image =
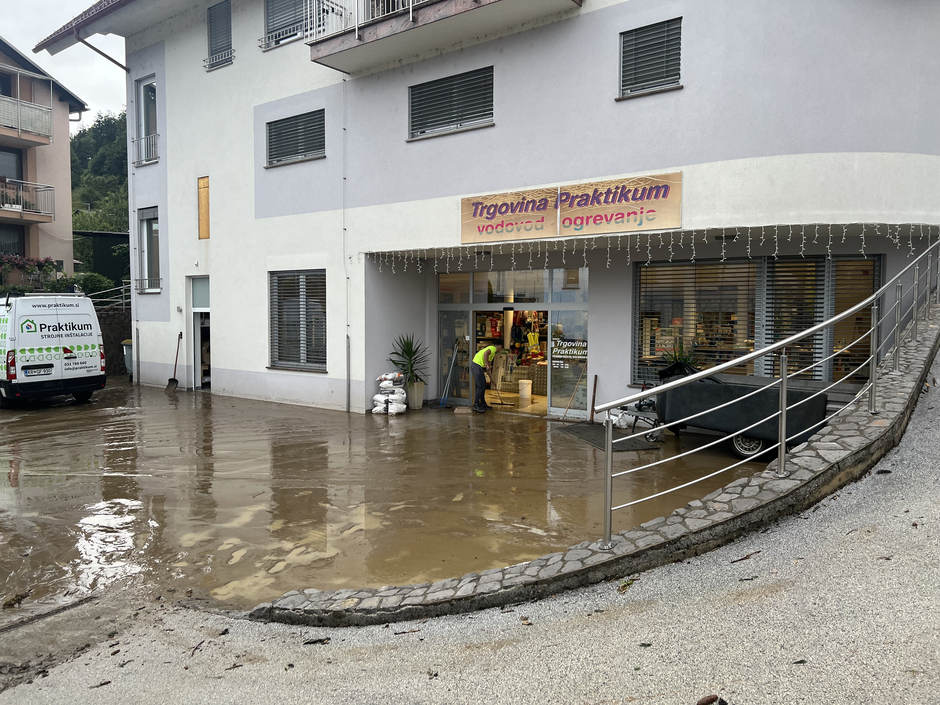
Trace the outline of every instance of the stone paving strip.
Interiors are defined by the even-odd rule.
[[[920,342],[914,342],[908,329],[901,344],[899,372],[894,372],[891,352],[878,368],[877,415],[869,415],[867,394],[843,410],[807,442],[794,448],[787,457],[788,478],[776,478],[776,459],[764,471],[749,478],[741,478],[671,513],[614,536],[611,550],[600,550],[599,541],[582,543],[531,561],[436,582],[414,585],[329,591],[310,589],[290,592],[270,603],[261,604],[249,613],[249,619],[315,626],[344,626],[378,624],[468,612],[550,596],[568,589],[626,576],[703,553],[789,514],[801,512],[832,492],[864,475],[900,440],[926,379],[927,372],[940,344],[940,307],[933,307],[927,324],[920,322]]]

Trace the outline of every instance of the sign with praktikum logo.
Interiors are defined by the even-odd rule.
[[[598,235],[663,230],[681,227],[681,207],[682,173],[627,178],[565,186],[487,195],[461,199],[461,244]]]

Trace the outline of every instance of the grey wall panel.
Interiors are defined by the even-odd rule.
[[[342,127],[343,103],[343,85],[340,84],[254,107],[254,129],[255,215],[259,218],[331,210],[342,207],[343,132]],[[322,159],[289,163],[266,169],[266,126],[268,122],[320,109],[325,111],[325,137],[326,157]]]
[[[129,163],[134,161],[134,146],[132,141],[137,135],[137,108],[136,81],[155,75],[157,90],[158,161],[141,167],[131,167],[129,171],[129,221],[132,269],[132,277],[139,278],[139,223],[137,209],[157,207],[160,230],[160,261],[162,285],[162,293],[135,296],[135,315],[139,321],[168,322],[171,314],[170,291],[174,280],[171,267],[170,242],[173,230],[168,207],[167,144],[167,95],[165,75],[165,45],[161,40],[127,56],[127,65],[135,67],[127,79],[127,132]]]
[[[940,155],[940,135],[935,126],[940,94],[924,88],[940,84],[940,60],[932,39],[940,25],[940,5],[926,0],[892,3],[879,0],[634,0],[373,75],[350,79],[346,84],[348,208],[503,189],[742,158],[826,152],[888,152]],[[408,86],[489,65],[495,66],[495,127],[407,143]],[[682,89],[619,102],[619,32],[682,15]],[[316,163],[257,173],[256,186],[258,217],[340,208],[338,165],[316,171]],[[313,107],[326,105],[335,132],[342,102],[341,87],[335,86],[256,108],[256,122],[290,101]],[[256,143],[263,125],[255,124]],[[328,145],[330,159],[339,153]]]

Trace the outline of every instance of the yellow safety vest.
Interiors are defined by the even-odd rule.
[[[486,351],[490,351],[490,359],[491,363],[496,353],[496,345],[491,345],[484,348],[477,352],[473,358],[473,362],[481,367],[485,367],[487,365],[484,361],[484,355]]]

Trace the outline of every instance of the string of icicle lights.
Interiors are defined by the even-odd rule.
[[[780,253],[781,241],[795,244],[795,228],[799,237],[798,256],[807,257],[807,247],[813,247],[815,257],[824,246],[827,259],[833,258],[833,244],[845,245],[850,237],[858,240],[860,255],[867,258],[868,238],[875,236],[883,237],[899,251],[904,247],[908,258],[916,254],[915,242],[919,245],[925,238],[929,247],[940,234],[940,226],[921,223],[893,224],[849,223],[845,224],[815,224],[693,229],[657,232],[603,235],[575,238],[479,244],[366,253],[366,257],[378,264],[380,272],[387,268],[394,274],[413,268],[420,274],[426,266],[432,266],[435,273],[453,273],[469,271],[493,271],[499,256],[510,255],[510,271],[529,271],[548,268],[550,256],[554,266],[588,266],[588,253],[598,248],[606,249],[606,268],[618,263],[673,262],[688,258],[693,263],[701,252],[701,246],[710,242],[721,247],[719,252],[709,253],[710,257],[717,255],[721,260],[770,256],[776,259],[788,253]]]

